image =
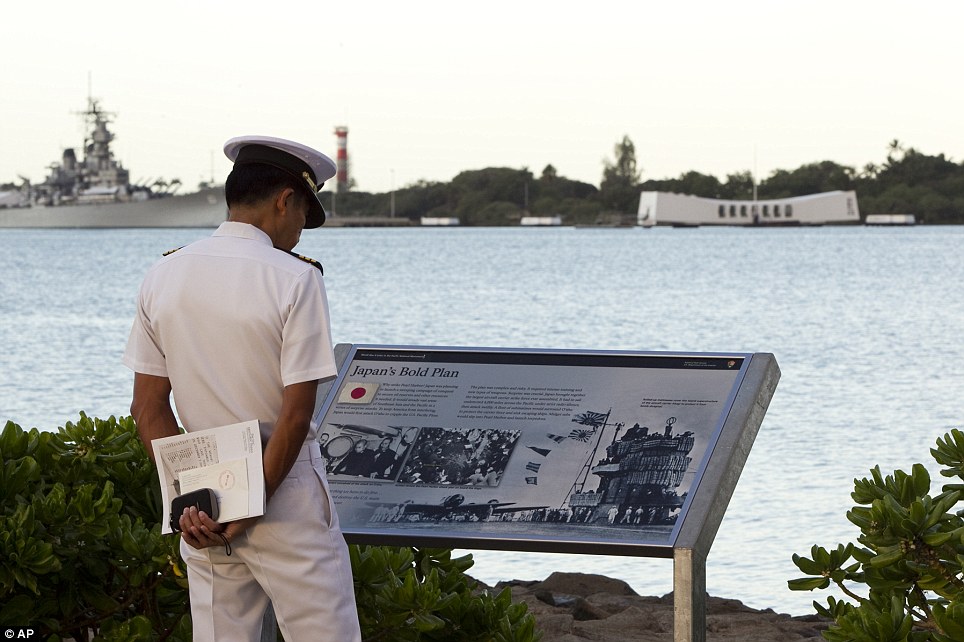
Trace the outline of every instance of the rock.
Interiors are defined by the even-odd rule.
[[[494,588],[497,592],[509,586],[514,601],[525,601],[543,634],[542,642],[673,642],[673,593],[661,597],[639,596],[623,581],[598,575],[556,572],[540,583],[515,581],[500,583]],[[707,596],[707,642],[823,642],[821,634],[831,622],[815,615],[797,617],[776,613],[771,609],[759,610],[748,607],[740,601]]]
[[[599,593],[610,593],[616,595],[637,595],[629,585],[624,581],[593,574],[554,572],[547,579],[537,583],[537,587],[550,591],[559,592],[587,597]]]

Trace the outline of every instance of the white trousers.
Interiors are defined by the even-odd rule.
[[[194,638],[195,642],[260,642],[262,619],[269,603],[273,606],[282,635],[287,642],[360,642],[361,638],[354,596],[348,549],[340,529],[325,475],[325,465],[317,443],[313,442],[303,448],[301,456],[269,502],[265,516],[234,540],[230,557],[220,547],[197,550],[181,542],[181,554],[187,564]]]

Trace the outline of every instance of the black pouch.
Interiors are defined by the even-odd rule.
[[[198,511],[204,511],[212,520],[217,521],[219,514],[217,498],[215,492],[209,488],[202,488],[176,497],[172,500],[170,516],[170,526],[174,532],[180,532],[179,519],[185,508],[192,506],[197,507]]]

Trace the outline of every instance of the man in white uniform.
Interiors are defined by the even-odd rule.
[[[221,524],[192,507],[180,515],[181,553],[187,563],[195,641],[259,641],[263,616],[270,599],[284,638],[290,642],[314,641],[349,642],[360,640],[349,557],[329,491],[312,416],[318,383],[336,376],[325,290],[320,265],[291,253],[304,229],[322,226],[326,216],[317,195],[320,186],[335,174],[335,165],[327,156],[298,143],[270,137],[240,137],[226,142],[225,153],[236,165],[224,184],[229,217],[212,236],[166,255],[149,270],[139,292],[137,312],[123,360],[135,373],[131,410],[147,452],[153,457],[151,440],[179,433],[173,407],[187,432],[256,419],[261,423],[267,503],[265,516]]]

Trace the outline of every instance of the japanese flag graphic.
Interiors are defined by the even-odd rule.
[[[360,383],[346,382],[340,394],[338,401],[340,403],[367,404],[372,402],[380,384],[374,383]]]

